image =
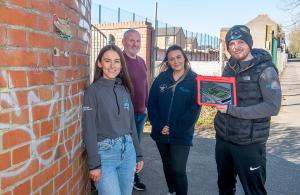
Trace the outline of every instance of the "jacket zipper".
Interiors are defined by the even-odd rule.
[[[168,112],[168,116],[167,125],[169,125],[171,111],[173,103],[174,96],[175,92],[175,88],[177,87],[174,87],[174,91],[172,88],[172,94],[170,106]]]
[[[169,126],[170,117],[173,104],[173,101],[175,92],[176,86],[173,88],[172,89],[172,94],[170,106],[168,112],[167,126]],[[169,130],[168,141],[169,143],[170,141],[170,132]]]
[[[254,134],[253,125],[253,120],[251,120],[251,130],[250,134],[251,142],[253,142],[253,135],[254,137],[253,132]]]

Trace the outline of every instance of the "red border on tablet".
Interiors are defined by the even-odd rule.
[[[197,79],[197,91],[198,95],[197,100],[199,105],[215,106],[218,105],[225,105],[223,104],[209,103],[205,102],[201,102],[201,93],[200,95],[201,89],[201,81],[216,82],[221,82],[228,83],[232,84],[232,88],[233,104],[234,105],[236,106],[237,99],[236,96],[236,81],[235,77],[229,77],[211,76],[206,76],[198,75],[196,79]]]

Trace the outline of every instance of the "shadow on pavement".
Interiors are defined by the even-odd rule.
[[[288,126],[284,124],[273,123],[271,128],[270,135],[268,142],[267,152],[272,154],[286,159],[299,165],[300,167],[300,135],[299,131],[300,127],[294,126]]]
[[[268,193],[272,195],[294,195],[299,194],[300,188],[299,181],[300,169],[300,165],[299,163],[287,161],[285,158],[299,159],[300,148],[297,140],[300,139],[298,135],[286,133],[286,134],[277,133],[282,127],[278,125],[273,125],[272,138],[268,144],[267,165],[267,184]],[[203,132],[194,137],[194,145],[191,149],[188,161],[187,170],[189,182],[189,195],[218,195],[217,182],[217,174],[214,153],[215,140],[212,133]],[[146,191],[142,192],[134,191],[133,195],[165,195],[167,192],[167,188],[163,172],[161,160],[157,149],[154,142],[150,137],[149,134],[144,134],[142,141],[145,159],[145,167],[141,174],[142,181],[147,185]],[[237,184],[237,195],[241,195],[244,194],[240,183]],[[213,132],[211,129],[209,132]]]

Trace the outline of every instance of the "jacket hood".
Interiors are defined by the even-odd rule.
[[[257,65],[265,62],[272,61],[272,56],[267,51],[263,49],[258,49],[256,48],[251,50],[251,53],[253,57],[251,64],[253,65]],[[234,69],[235,66],[238,62],[234,59],[231,57],[230,57],[229,61],[228,61],[231,68]]]
[[[272,60],[272,56],[267,51],[263,49],[252,49],[251,53],[253,56],[254,57],[253,62],[255,65],[258,64],[268,61],[271,61]]]
[[[118,77],[114,80],[104,79],[106,78],[101,77],[100,79],[96,81],[97,85],[108,86],[122,85],[122,80]]]

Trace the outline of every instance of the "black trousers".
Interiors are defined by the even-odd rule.
[[[188,189],[188,183],[186,171],[186,166],[189,153],[190,149],[190,146],[178,145],[165,144],[156,142],[160,155],[162,159],[164,172],[166,181],[168,186],[169,192],[176,192],[176,195],[187,195]]]
[[[235,194],[236,184],[236,175],[238,175],[246,195],[263,195],[267,194],[265,187],[266,175],[266,144],[236,145],[225,141],[219,138],[216,139],[215,155],[216,163],[217,163],[218,179],[219,195],[231,195]]]

